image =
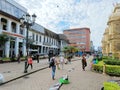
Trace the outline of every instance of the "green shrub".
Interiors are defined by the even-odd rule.
[[[10,61],[10,58],[2,58],[3,61]]]
[[[103,72],[103,65],[96,64],[95,63],[92,67],[93,70],[99,72]]]
[[[115,66],[111,65],[106,65],[106,73],[113,76],[120,76],[120,66],[116,66],[114,65]]]
[[[103,56],[102,59],[108,59],[108,56]]]
[[[106,65],[105,68],[105,73],[109,75],[116,76],[120,76],[120,66],[114,65]],[[94,71],[102,73],[103,71],[103,66],[102,61],[99,65],[99,62],[98,64],[94,64],[92,67],[92,71],[93,69]]]
[[[118,83],[116,82],[104,82],[103,86],[104,84],[104,90],[120,90],[120,87]]]
[[[110,60],[111,59],[107,60],[104,60],[104,63],[110,65],[120,65],[120,60],[114,60],[116,59]]]

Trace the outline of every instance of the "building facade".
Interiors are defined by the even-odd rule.
[[[103,49],[102,50],[103,54],[108,55],[112,55],[113,57],[120,58],[120,4],[116,4],[113,12],[109,18],[108,22],[107,25],[108,23],[108,28],[106,28],[102,41],[102,47]]]
[[[26,27],[22,27],[21,22],[20,24],[20,19],[23,15],[27,14],[27,9],[26,9],[14,1],[12,0],[0,0],[0,34],[5,34],[9,36],[9,40],[5,43],[5,49],[2,48],[2,45],[0,45],[0,57],[3,57],[3,54],[6,57],[10,57],[14,54],[17,58],[17,56],[19,53],[23,56],[26,56],[27,52],[26,54]],[[61,44],[60,43],[59,35],[47,29],[36,23],[28,30],[28,36],[29,48],[29,52],[33,52],[45,54],[48,54],[49,50],[52,49],[58,53]],[[64,41],[63,38],[62,41]],[[66,43],[67,45],[67,42]]]
[[[64,30],[63,32],[67,37],[70,43],[69,45],[71,46],[75,46],[75,47],[79,48],[80,51],[84,51],[85,52],[90,53],[90,29],[88,28],[73,28],[75,29]]]

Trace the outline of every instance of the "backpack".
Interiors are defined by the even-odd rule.
[[[54,59],[51,59],[49,64],[49,68],[50,67],[55,65]]]

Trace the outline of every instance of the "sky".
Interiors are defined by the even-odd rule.
[[[37,23],[50,30],[56,33],[63,33],[63,30],[74,28],[81,28],[86,27],[90,28],[91,34],[91,41],[93,41],[94,46],[97,47],[102,45],[101,42],[103,35],[104,32],[106,27],[107,27],[107,23],[109,19],[109,17],[112,13],[114,9],[114,5],[117,3],[120,3],[120,0],[13,0],[15,1],[21,5],[26,8],[31,15],[34,13],[37,15],[36,22]]]

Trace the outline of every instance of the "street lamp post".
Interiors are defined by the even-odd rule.
[[[34,14],[31,16],[28,14],[24,15],[20,18],[20,20],[21,24],[25,27],[26,27],[27,31],[26,32],[26,48],[27,54],[26,58],[25,63],[24,73],[27,73],[27,64],[28,52],[28,48],[29,50],[28,45],[29,47],[28,42],[28,31],[30,27],[30,26],[34,25],[36,17],[36,15]],[[31,19],[31,17],[32,17],[32,18]]]

